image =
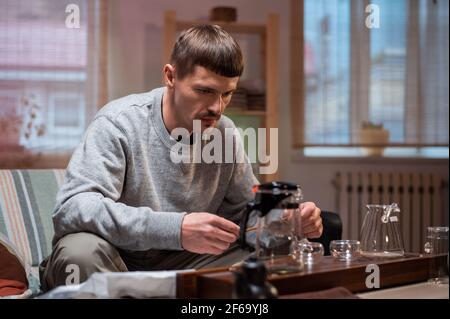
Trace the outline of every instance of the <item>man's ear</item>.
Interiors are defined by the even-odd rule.
[[[165,83],[168,88],[172,88],[174,87],[175,75],[175,68],[174,66],[170,64],[166,64],[164,67],[163,72],[164,70],[164,79]]]

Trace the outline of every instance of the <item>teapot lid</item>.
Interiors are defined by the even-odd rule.
[[[301,189],[299,185],[287,182],[275,181],[271,182],[258,185],[253,186],[253,192],[258,192],[256,191],[264,190],[277,191],[275,190],[284,191],[288,191]]]

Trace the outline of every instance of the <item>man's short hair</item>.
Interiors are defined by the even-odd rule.
[[[186,30],[178,37],[173,49],[170,62],[176,67],[178,78],[182,79],[188,74],[193,72],[196,65],[201,66],[217,74],[227,77],[237,77],[242,75],[244,66],[242,53],[240,48],[236,41],[225,31],[221,27],[214,25],[203,24],[197,25]]]

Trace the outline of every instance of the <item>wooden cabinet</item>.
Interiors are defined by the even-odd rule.
[[[164,22],[164,50],[163,63],[169,63],[170,55],[178,33],[183,30],[200,23],[208,23],[220,25],[224,29],[231,34],[247,34],[259,36],[261,45],[260,51],[260,72],[261,76],[265,82],[265,108],[260,110],[255,110],[250,107],[238,110],[229,108],[224,113],[234,120],[238,117],[258,117],[261,121],[259,127],[266,127],[266,148],[269,149],[268,144],[270,140],[270,128],[279,128],[278,107],[279,92],[278,61],[278,38],[279,18],[277,14],[269,14],[265,24],[256,24],[237,22],[232,23],[215,21],[181,21],[177,20],[175,11],[166,11]],[[278,179],[278,172],[273,174],[259,175],[260,182],[269,181]]]

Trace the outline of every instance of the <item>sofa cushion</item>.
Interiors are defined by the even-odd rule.
[[[4,235],[0,233],[0,298],[7,296],[16,296],[23,295],[28,290],[27,269],[29,270],[30,266],[26,264],[20,254],[14,246]]]
[[[0,233],[3,233],[17,248],[26,261],[31,263],[32,266],[38,266],[40,262],[50,254],[51,250],[51,241],[54,233],[51,216],[55,206],[57,192],[63,181],[65,170],[61,169],[49,170],[0,170]]]

